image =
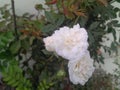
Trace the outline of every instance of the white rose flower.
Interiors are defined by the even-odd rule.
[[[69,72],[70,81],[74,83],[72,84],[79,84],[84,85],[92,75],[92,74],[94,70],[93,61],[90,57],[88,50],[87,52],[88,44],[88,40],[87,42],[88,36],[88,35],[85,29],[84,28],[80,28],[79,24],[75,25],[74,24],[73,28],[65,27],[67,26],[60,28],[61,29],[55,31],[52,35],[52,36],[47,37],[43,39],[43,40],[45,44],[45,48],[49,51],[55,52],[56,53],[64,58],[69,60],[68,66]]]
[[[53,38],[51,37],[46,37],[48,38],[44,38],[43,41],[44,41],[46,50],[50,51],[54,51]],[[53,45],[53,46],[52,47],[52,45]]]
[[[74,24],[73,28],[65,27],[67,26],[60,28],[61,29],[55,31],[53,34],[53,35],[43,39],[43,40],[45,44],[46,49],[49,51],[53,51],[57,53],[59,55],[66,59],[71,60],[75,60],[80,58],[84,55],[86,50],[87,50],[88,46],[88,40],[87,42],[88,36],[86,30],[84,28],[80,28],[79,24],[75,25]]]
[[[74,60],[69,61],[68,66],[69,71],[69,75],[70,81],[74,84],[79,84],[84,85],[92,75],[92,73],[93,73],[95,68],[94,68],[93,64],[93,60],[91,59],[88,50],[86,53],[81,59],[73,61]]]

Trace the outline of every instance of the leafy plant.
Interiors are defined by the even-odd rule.
[[[7,7],[10,5],[4,5],[6,6],[0,8],[0,12],[1,16],[0,21],[0,71],[2,72],[3,78],[2,82],[11,88],[13,88],[17,90],[68,90],[72,89],[75,90],[79,89],[86,90],[90,90],[87,88],[96,88],[90,83],[96,80],[97,80],[93,74],[93,76],[94,80],[92,79],[91,78],[85,86],[73,86],[70,82],[68,78],[67,67],[67,61],[53,53],[49,52],[45,50],[44,44],[42,39],[50,35],[56,30],[60,27],[65,26],[65,25],[71,27],[75,24],[78,23],[87,30],[89,39],[88,41],[89,43],[89,49],[91,56],[95,61],[96,62],[100,63],[104,63],[104,58],[101,53],[100,48],[104,48],[105,51],[110,53],[115,52],[117,53],[117,47],[119,46],[119,42],[117,40],[115,27],[119,27],[120,25],[118,21],[116,20],[112,20],[117,17],[116,13],[119,13],[120,8],[116,8],[111,5],[111,4],[116,1],[120,2],[117,0],[46,0],[46,4],[49,8],[45,8],[42,4],[37,4],[34,8],[38,11],[38,15],[31,15],[28,13],[23,14],[23,16],[17,16],[16,14],[16,19],[15,16],[15,15],[10,13],[11,11],[12,10]],[[106,34],[110,34],[108,33],[112,33],[114,40],[111,44],[111,46],[109,47],[102,44],[101,43]],[[104,83],[108,84],[108,82],[105,77],[99,77],[103,79],[104,79],[102,83]],[[96,81],[98,85],[101,85],[101,81]],[[108,90],[104,87],[98,87],[103,89],[104,90]],[[43,12],[44,10],[44,15],[41,15],[40,12]],[[17,22],[13,21],[13,19],[16,20]],[[92,89],[95,90],[99,90],[97,89]],[[107,74],[107,78],[109,78]],[[112,85],[110,82],[110,86]],[[35,18],[37,19],[32,19]]]

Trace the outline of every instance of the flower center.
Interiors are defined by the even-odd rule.
[[[75,46],[75,41],[74,43],[73,39],[69,38],[66,38],[64,42],[64,45],[70,49],[71,48]]]
[[[74,72],[78,73],[79,71],[80,66],[80,62],[78,62],[75,66]]]

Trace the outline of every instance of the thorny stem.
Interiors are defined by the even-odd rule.
[[[13,19],[14,26],[15,36],[18,41],[19,38],[17,30],[16,18],[15,11],[14,0],[11,0],[12,6]]]

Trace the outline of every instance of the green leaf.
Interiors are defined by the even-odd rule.
[[[45,11],[45,15],[48,21],[54,24],[55,24],[56,19],[55,14],[51,12]]]
[[[118,20],[112,20],[111,23],[114,27],[117,23],[118,25]]]
[[[35,38],[34,36],[31,36],[29,40],[30,45],[32,45]]]
[[[114,10],[115,12],[119,12],[120,10],[119,8],[115,7]]]
[[[8,44],[12,41],[14,37],[12,32],[8,31],[0,33],[0,49],[6,48]]]
[[[0,24],[0,28],[5,26],[6,22],[7,21],[1,21]]]
[[[120,24],[115,24],[114,26],[116,27],[120,27]]]
[[[5,48],[6,44],[1,41],[0,42],[0,50],[4,48]]]
[[[96,29],[100,23],[101,22],[94,22],[90,25],[89,30]]]
[[[3,74],[3,79],[4,81],[8,81],[11,80],[11,77],[8,77]]]
[[[115,29],[112,29],[112,33],[115,41],[117,39],[116,34],[116,33]]]
[[[13,66],[12,64],[10,64],[8,69],[6,69],[6,67],[4,72],[2,72],[3,76],[3,80],[9,85],[13,87],[16,87],[16,90],[31,90],[30,86],[31,88],[31,83],[29,81],[29,79],[28,81],[25,77],[24,79],[23,73],[21,69],[17,64],[13,62]]]
[[[120,24],[118,24],[118,20],[112,20],[111,22],[107,23],[108,27],[111,28],[114,26],[115,27],[120,27]]]
[[[6,52],[1,52],[0,55],[0,59],[5,59],[6,57]]]
[[[7,37],[3,37],[1,41],[6,45],[8,43],[9,39]]]
[[[117,53],[118,51],[116,44],[113,42],[111,44],[111,50]]]
[[[120,3],[120,0],[116,0],[116,1]]]
[[[21,83],[19,82],[15,82],[17,83],[13,83],[12,86],[15,87],[19,85]],[[19,80],[18,78],[17,80]],[[19,78],[20,78],[20,77],[19,76]]]
[[[80,17],[80,21],[79,22],[81,27],[84,27],[87,21],[87,18],[83,17]]]
[[[6,19],[12,15],[10,13],[9,10],[5,10],[3,17],[4,18]]]
[[[107,33],[111,33],[113,29],[112,27],[108,27],[107,32]]]
[[[120,18],[120,11],[118,15]]]
[[[0,52],[0,59],[12,59],[13,58],[10,52],[6,50],[7,51],[4,51]]]
[[[44,24],[38,21],[34,21],[35,26],[39,29],[41,30],[41,29],[44,25]]]
[[[12,43],[9,49],[10,50],[12,54],[14,54],[18,53],[18,52],[21,47],[21,41],[16,41]]]
[[[10,81],[9,79],[8,85],[12,85],[16,83],[17,82],[13,79],[11,79]]]
[[[52,24],[49,24],[45,26],[41,29],[43,33],[50,33],[54,31],[56,27],[56,26]]]
[[[91,32],[89,31],[88,30],[89,42],[91,44],[92,44],[96,41],[95,40]]]
[[[21,47],[22,47],[26,50],[28,50],[30,48],[30,44],[29,40],[25,39],[23,40],[21,40]]]
[[[9,39],[13,39],[14,37],[13,32],[9,31],[5,33],[5,37]]]
[[[58,18],[57,22],[56,23],[57,28],[58,27],[62,24],[63,24],[63,23],[65,19],[66,18],[62,15],[61,14]]]
[[[42,4],[36,4],[35,7],[36,10],[43,10],[44,9]]]
[[[104,57],[103,56],[99,56],[99,59],[102,64],[104,64]]]

